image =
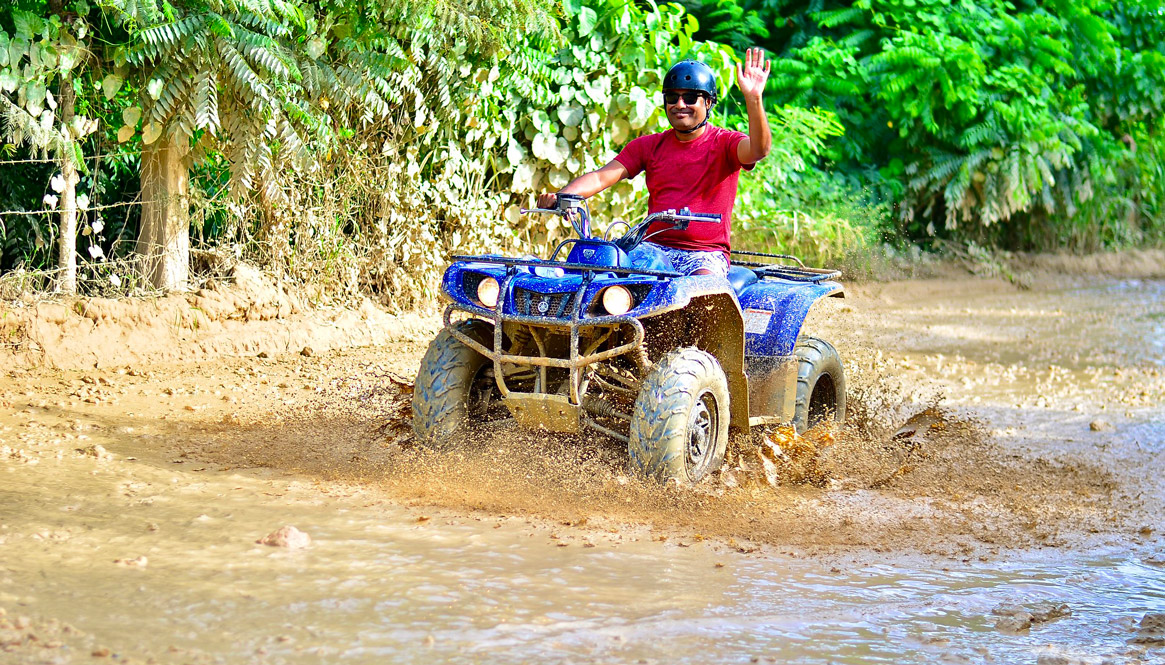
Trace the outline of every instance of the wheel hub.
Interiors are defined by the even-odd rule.
[[[688,426],[688,436],[686,456],[687,468],[690,476],[694,478],[700,477],[712,458],[716,435],[718,431],[718,412],[715,396],[709,391],[704,391],[698,397],[692,409]]]

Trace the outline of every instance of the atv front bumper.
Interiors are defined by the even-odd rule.
[[[444,325],[457,339],[493,362],[495,381],[502,397],[507,400],[517,397],[507,387],[502,367],[502,363],[538,367],[542,373],[541,385],[546,386],[546,368],[561,368],[569,370],[569,400],[567,404],[576,410],[581,406],[580,379],[583,369],[590,365],[629,353],[633,362],[642,369],[650,365],[644,344],[645,333],[643,325],[638,319],[627,315],[580,318],[577,307],[569,319],[527,315],[505,314],[498,311],[471,309],[455,303],[448,306],[444,313]],[[541,328],[568,329],[569,341],[569,356],[564,358],[541,355],[517,355],[503,352],[504,326],[508,323],[528,326],[534,330]],[[629,328],[632,336],[630,341],[603,351],[587,354],[580,353],[580,329],[602,327],[614,329]],[[493,323],[493,348],[489,348],[452,326],[452,314],[459,311]],[[535,334],[534,339],[539,348],[543,348],[539,337]]]

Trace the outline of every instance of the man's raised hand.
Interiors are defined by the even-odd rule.
[[[770,71],[771,63],[765,58],[763,49],[757,48],[749,48],[746,52],[746,56],[742,64],[738,64],[736,68],[737,82],[739,88],[746,99],[750,97],[760,98],[763,94]]]

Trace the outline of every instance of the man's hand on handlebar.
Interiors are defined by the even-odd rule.
[[[537,201],[537,207],[544,209],[555,209],[557,205],[557,200],[558,198],[556,193],[543,193],[538,196]]]

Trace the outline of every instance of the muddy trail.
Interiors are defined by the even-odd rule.
[[[184,361],[122,364],[112,350],[95,370],[10,369],[0,380],[0,603],[0,644],[19,661],[141,657],[166,662],[454,661],[495,662],[541,658],[607,662],[686,661],[694,654],[651,647],[658,633],[699,649],[713,642],[722,662],[770,657],[777,662],[1034,662],[1050,653],[1066,662],[1162,662],[1165,652],[1137,638],[1143,616],[1165,610],[1165,485],[1160,454],[1165,444],[1165,282],[1056,276],[1031,279],[1029,289],[990,279],[942,279],[851,286],[849,298],[819,305],[806,329],[835,343],[846,362],[851,417],[845,426],[794,437],[775,427],[733,444],[725,470],[695,490],[660,486],[628,474],[625,449],[612,439],[521,431],[509,421],[481,425],[453,452],[434,452],[415,445],[408,423],[412,381],[438,317],[413,318],[377,346],[326,351],[290,348]],[[1009,633],[1000,602],[1052,599],[1065,590],[1083,626],[1056,616]],[[283,524],[296,524],[315,541],[306,549],[272,548],[254,542]],[[792,598],[755,600],[776,578],[797,589]],[[798,602],[834,618],[821,627],[799,614]],[[717,607],[715,626],[679,627]],[[620,633],[603,616],[643,628]],[[732,580],[703,579],[727,567]]]

